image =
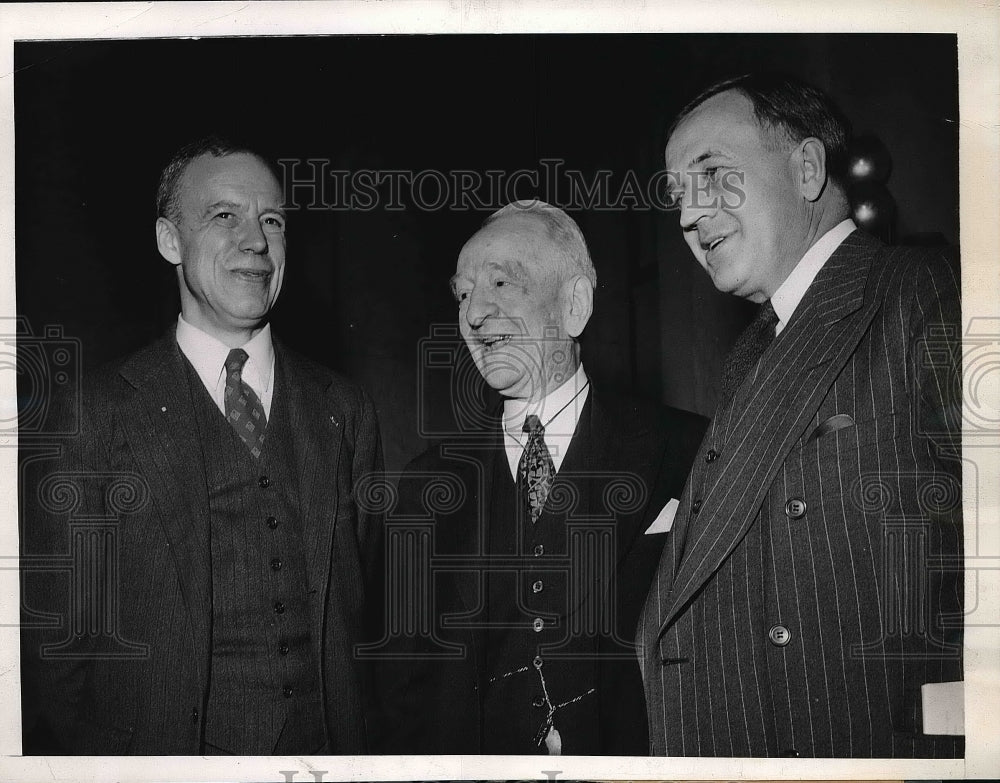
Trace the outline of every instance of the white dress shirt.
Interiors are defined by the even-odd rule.
[[[577,427],[582,410],[589,394],[589,382],[582,363],[571,378],[539,401],[531,402],[513,399],[505,399],[502,424],[505,432],[505,449],[512,477],[516,478],[517,467],[528,440],[528,434],[522,430],[527,415],[536,414],[544,427],[544,441],[553,460],[555,471],[559,470]]]
[[[231,349],[211,335],[189,323],[179,316],[176,332],[176,338],[181,351],[192,365],[220,411],[225,415],[225,404],[224,400],[226,376],[225,361]],[[242,379],[256,393],[262,404],[265,414],[269,419],[273,392],[274,353],[269,323],[257,335],[241,347],[249,355],[242,371]]]
[[[779,334],[789,322],[793,314],[815,277],[836,249],[856,227],[851,219],[845,219],[827,232],[812,245],[782,284],[771,297],[771,303],[779,320],[775,328],[775,335]]]

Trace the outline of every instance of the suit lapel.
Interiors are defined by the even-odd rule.
[[[192,625],[196,650],[208,650],[211,612],[211,580],[208,497],[203,458],[193,408],[186,364],[171,330],[166,337],[135,355],[122,366],[120,374],[136,391],[124,401],[121,419],[123,434],[146,480],[179,575],[179,583]]]
[[[327,595],[335,528],[344,509],[340,508],[339,465],[342,456],[343,432],[346,421],[341,402],[330,392],[331,380],[317,373],[275,339],[276,374],[274,395],[286,395],[297,474],[300,478],[300,514],[306,562],[307,585],[320,597]],[[322,627],[325,600],[313,601],[314,613],[314,627]]]
[[[801,436],[825,396],[867,330],[880,305],[867,286],[871,262],[879,244],[855,230],[836,250],[812,283],[788,326],[764,353],[753,383],[746,383],[728,404],[717,412],[714,427],[723,426],[721,459],[703,493],[701,509],[695,518],[691,513],[692,494],[700,482],[689,480],[680,511],[686,512],[676,533],[684,548],[658,632],[659,636],[688,601],[722,564],[753,524],[765,496],[789,451]],[[698,471],[705,470],[702,459],[697,459]]]

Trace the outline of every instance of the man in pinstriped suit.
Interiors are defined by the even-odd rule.
[[[843,186],[849,126],[826,94],[784,76],[751,75],[714,85],[687,106],[674,123],[666,148],[667,169],[677,173],[681,228],[694,254],[719,289],[764,305],[753,330],[762,341],[742,337],[727,364],[727,388],[697,456],[636,632],[650,721],[651,752],[658,755],[870,757],[955,757],[964,754],[961,721],[949,720],[943,704],[961,690],[962,534],[961,524],[959,283],[956,267],[941,252],[885,246],[855,229]]]

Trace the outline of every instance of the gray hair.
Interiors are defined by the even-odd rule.
[[[516,215],[522,215],[533,218],[544,226],[550,239],[561,249],[566,261],[565,270],[569,276],[584,275],[596,289],[597,275],[584,237],[577,223],[563,210],[538,200],[521,200],[510,203],[492,214],[484,220],[481,228],[485,228],[498,220]]]

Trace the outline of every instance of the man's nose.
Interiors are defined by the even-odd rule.
[[[680,203],[680,227],[687,232],[697,230],[697,224],[700,219],[711,214],[715,211],[705,193],[694,193],[692,194],[685,194]]]
[[[255,220],[247,220],[244,224],[239,246],[240,250],[245,253],[262,254],[266,252],[268,248],[268,243],[267,238],[259,222]]]
[[[680,224],[683,230],[694,230],[699,220],[703,217],[714,214],[718,207],[718,197],[713,188],[709,186],[702,177],[692,176],[691,181],[680,199]]]
[[[487,318],[496,314],[498,310],[495,300],[488,294],[488,290],[477,285],[469,294],[464,314],[467,322],[472,328],[477,329],[481,327]]]

